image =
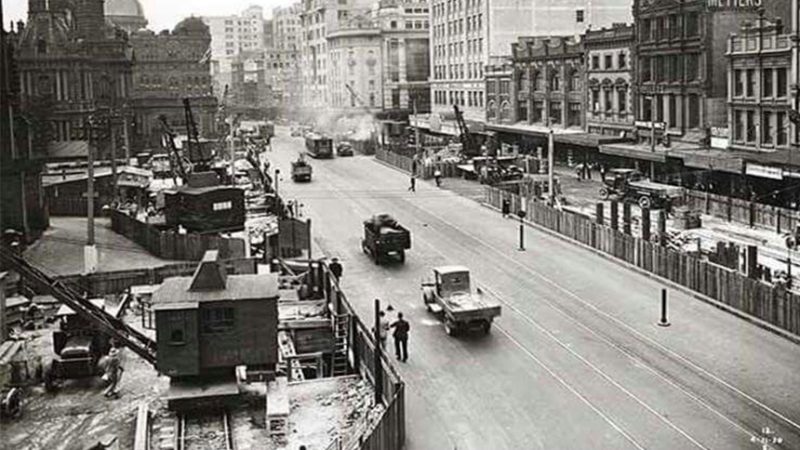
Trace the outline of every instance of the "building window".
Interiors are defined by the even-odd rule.
[[[746,72],[746,97],[754,97],[756,88],[756,78],[754,69],[748,69]]]
[[[626,54],[624,53],[619,53],[618,56],[618,68],[620,69],[624,69],[627,67],[627,63]]]
[[[534,90],[539,92],[544,91],[543,77],[541,72],[538,71],[534,73],[533,80]]]
[[[667,124],[669,127],[673,127],[677,126],[677,103],[675,95],[668,95],[668,117]]]
[[[776,117],[777,146],[785,146],[787,143],[787,135],[786,112],[776,112]]]
[[[700,125],[700,101],[698,95],[694,94],[689,96],[688,115],[688,128],[698,128]]]
[[[773,134],[772,125],[772,112],[763,112],[761,120],[761,136],[763,144],[773,144],[773,139],[772,132]]]
[[[699,35],[700,29],[700,21],[698,13],[693,12],[686,15],[686,33],[687,37],[694,37]]]
[[[170,339],[169,343],[172,345],[178,345],[185,344],[184,332],[180,329],[172,329],[170,335]]]
[[[605,70],[609,70],[613,69],[613,55],[609,54],[608,53],[605,57],[604,64],[604,68]]]
[[[599,113],[600,105],[600,93],[599,89],[593,89],[591,92],[591,108],[594,113]]]
[[[577,69],[573,69],[571,73],[569,88],[570,91],[576,92],[581,90],[581,77],[579,72]]]
[[[579,9],[577,10],[576,11],[576,23],[584,23],[585,17],[585,13],[583,9]]]
[[[734,70],[734,97],[741,97],[744,92],[744,72],[741,70]]]
[[[550,88],[551,91],[560,91],[561,87],[559,70],[555,70],[553,74],[552,73]]]
[[[650,62],[651,58],[649,57],[642,57],[640,66],[641,68],[641,82],[650,82],[652,78],[651,75],[651,66]]]
[[[580,103],[570,103],[568,111],[568,126],[581,126],[581,107]]]
[[[779,68],[774,70],[777,72],[776,97],[782,98],[787,96],[788,92],[787,87],[787,68]]]
[[[747,111],[746,114],[747,119],[746,126],[746,142],[755,142],[755,132],[756,128],[755,119],[755,111]]]
[[[743,111],[738,110],[734,112],[734,141],[742,141],[743,137],[743,132],[745,127],[744,120],[744,115]]]
[[[533,101],[533,114],[532,121],[536,123],[541,123],[544,119],[544,101]]]
[[[687,57],[687,81],[693,81],[699,79],[699,62],[700,54],[688,54]]]
[[[213,211],[221,211],[228,210],[232,209],[232,201],[227,201],[223,202],[219,202],[213,203]]]
[[[771,98],[773,95],[773,69],[768,68],[763,70],[762,77],[763,84],[762,87],[762,97],[767,98]]]
[[[562,110],[561,103],[557,101],[550,103],[550,112],[549,116],[551,125],[557,125],[562,123]]]
[[[593,55],[592,58],[592,63],[591,65],[593,70],[599,70],[600,68],[600,59],[598,55]]]
[[[645,19],[642,24],[640,40],[644,42],[650,41],[652,36],[652,19]]]
[[[613,110],[613,101],[612,90],[609,88],[605,89],[604,90],[604,94],[605,106],[604,111],[607,113],[611,113]]]
[[[201,328],[204,333],[223,333],[232,331],[235,325],[234,316],[234,309],[229,307],[224,307],[222,308],[213,308],[201,309]]]
[[[527,121],[528,110],[527,109],[527,101],[520,101],[518,105],[517,114],[517,120],[520,121]]]

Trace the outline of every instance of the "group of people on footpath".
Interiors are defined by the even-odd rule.
[[[412,192],[416,192],[416,182],[418,162],[416,156],[412,160],[412,164],[410,174],[410,185],[408,191]],[[442,173],[439,167],[436,167],[433,174],[434,179],[437,187],[441,187],[441,183]]]
[[[410,326],[409,322],[405,320],[402,312],[398,312],[396,320],[390,323],[386,317],[385,311],[379,311],[379,328],[376,334],[380,343],[381,348],[386,349],[386,342],[388,338],[389,332],[393,330],[392,336],[394,341],[395,355],[398,360],[402,362],[406,362],[408,358],[408,338],[410,330]],[[391,311],[393,308],[390,306],[386,309]]]

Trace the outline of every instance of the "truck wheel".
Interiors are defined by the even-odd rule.
[[[444,325],[445,330],[447,334],[447,335],[452,337],[456,335],[457,329],[454,323],[448,320],[445,320]]]
[[[373,255],[374,264],[379,265],[381,264],[382,255],[378,252],[374,252]]]
[[[638,203],[641,209],[647,209],[651,208],[652,204],[650,197],[644,195],[639,198]]]
[[[399,253],[399,260],[402,265],[405,261],[405,252],[406,251],[402,250]]]
[[[491,321],[486,321],[483,326],[483,330],[484,334],[490,334],[491,328]]]
[[[608,188],[604,187],[599,190],[599,194],[601,198],[601,199],[606,200],[610,197],[610,192]]]

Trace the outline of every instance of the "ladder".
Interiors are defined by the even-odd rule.
[[[349,344],[350,314],[332,314],[333,329],[334,335],[334,348],[332,360],[332,376],[340,376],[347,375],[349,371],[348,354]]]
[[[43,294],[48,294],[69,307],[77,314],[86,320],[95,325],[103,332],[131,350],[155,367],[156,363],[156,343],[151,339],[127,324],[122,320],[108,313],[101,308],[95,305],[72,287],[44,273],[42,269],[35,267],[3,244],[0,248],[0,260],[6,264],[8,269],[16,271],[24,281],[36,292]]]

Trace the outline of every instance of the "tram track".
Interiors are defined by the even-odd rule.
[[[213,412],[198,412],[182,413],[177,416],[176,425],[177,442],[176,450],[235,450],[231,416],[229,410],[218,410]]]

